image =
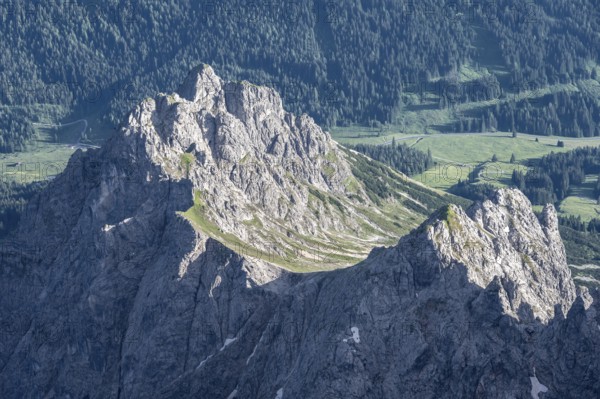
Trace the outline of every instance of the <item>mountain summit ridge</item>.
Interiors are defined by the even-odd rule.
[[[206,395],[242,397],[275,397],[280,390],[285,397],[312,397],[390,398],[405,397],[430,398],[483,397],[487,398],[530,397],[534,387],[546,387],[548,397],[586,397],[595,394],[600,388],[594,376],[600,375],[600,364],[594,356],[600,346],[598,307],[600,303],[598,293],[577,292],[572,280],[558,232],[554,207],[547,205],[539,221],[525,196],[516,189],[503,189],[466,210],[452,205],[443,208],[393,247],[375,249],[366,260],[351,268],[305,276],[278,293],[279,303],[258,340],[243,346],[249,332],[239,331],[231,350],[248,354],[245,365],[237,366],[221,358],[211,358],[206,366],[182,376],[167,389],[166,398]],[[211,375],[211,365],[235,369],[225,379],[239,376],[235,383],[221,390],[201,381]],[[474,258],[472,248],[477,246],[479,255]],[[212,384],[227,384],[221,379]],[[521,257],[530,254],[529,261]]]
[[[382,398],[531,397],[534,379],[546,387],[545,398],[594,397],[600,392],[600,297],[597,291],[576,291],[566,261],[553,206],[546,206],[539,221],[521,192],[506,188],[465,210],[452,204],[443,207],[410,233],[384,248],[379,240],[392,221],[416,227],[417,211],[443,199],[407,179],[337,146],[308,116],[296,117],[283,111],[273,90],[242,83],[223,83],[204,65],[193,72],[178,94],[157,96],[136,106],[118,133],[102,149],[76,152],[65,171],[28,205],[16,238],[40,244],[37,256],[18,256],[2,247],[1,281],[9,293],[0,299],[2,342],[0,349],[0,390],[4,397],[139,398]],[[379,198],[359,176],[361,166],[374,173],[372,178],[398,195]],[[306,260],[325,244],[329,253],[311,261],[327,271],[306,268]],[[397,219],[386,208],[397,204],[408,207]],[[361,263],[342,258],[353,247]],[[270,244],[280,251],[271,258],[266,250]],[[292,247],[304,253],[289,257]]]

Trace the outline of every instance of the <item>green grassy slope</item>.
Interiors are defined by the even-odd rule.
[[[588,138],[567,138],[520,134],[514,139],[511,133],[503,132],[492,133],[411,135],[399,133],[397,128],[382,129],[354,127],[334,130],[332,136],[341,143],[378,143],[384,146],[394,138],[399,143],[405,143],[424,152],[430,149],[437,164],[423,173],[413,176],[414,180],[431,187],[445,191],[460,181],[468,180],[470,173],[477,169],[481,172],[475,183],[488,183],[498,187],[510,185],[513,170],[526,170],[529,161],[537,159],[552,152],[564,152],[580,147],[600,145],[600,137]],[[600,209],[593,197],[592,192],[594,176],[589,176],[587,184],[579,188],[574,188],[571,196],[564,200],[560,207],[560,212],[564,214],[580,215],[587,220],[597,215],[595,209]],[[565,147],[556,147],[558,139],[565,143]],[[508,162],[514,153],[517,162],[512,164]],[[498,162],[490,162],[494,154],[498,157]],[[379,138],[376,132],[380,132]]]
[[[246,242],[234,235],[223,232],[218,226],[215,215],[205,204],[201,192],[196,192],[194,206],[182,213],[194,226],[205,234],[218,240],[233,250],[248,256],[268,261],[290,270],[301,272],[310,272],[354,265],[366,257],[373,247],[394,245],[404,235],[419,225],[435,210],[449,203],[467,205],[470,201],[432,189],[414,181],[384,165],[352,151],[344,149],[345,156],[351,166],[354,177],[349,178],[346,183],[350,192],[363,189],[372,202],[356,201],[351,197],[335,196],[311,186],[306,186],[309,196],[308,212],[317,213],[324,208],[345,220],[349,218],[358,223],[358,228],[341,228],[334,231],[321,229],[313,237],[299,234],[286,225],[284,221],[270,220],[269,227],[261,221],[262,213],[257,210],[252,219],[244,222],[251,235],[261,238],[253,242]]]

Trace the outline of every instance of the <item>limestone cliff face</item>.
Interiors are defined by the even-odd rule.
[[[450,205],[434,216],[443,218],[425,226],[424,242],[431,242],[431,251],[442,263],[437,267],[452,268],[464,268],[470,281],[482,287],[488,286],[496,277],[500,280],[505,311],[518,319],[537,319],[546,322],[554,316],[554,306],[558,303],[565,314],[575,299],[575,287],[568,269],[562,266],[566,264],[565,250],[559,234],[557,216],[552,204],[543,209],[541,224],[537,219],[528,200],[517,190],[503,190],[495,192],[491,198],[470,208],[467,212],[458,207]],[[424,254],[428,251],[418,250]]]
[[[363,262],[345,269],[300,274],[291,272],[295,262],[286,257],[288,269],[280,267],[281,254],[294,245],[308,253],[305,242],[329,243],[332,254],[347,251],[332,244],[343,237],[346,245],[362,246],[361,228],[377,235],[368,215],[379,215],[363,184],[347,184],[356,178],[344,152],[306,116],[296,117],[284,111],[277,93],[245,83],[224,83],[205,65],[192,72],[178,93],[146,100],[134,110],[118,134],[103,149],[76,153],[64,173],[30,204],[14,240],[0,247],[2,295],[0,301],[0,391],[2,398],[455,398],[459,397],[512,398],[538,398],[597,397],[600,391],[600,298],[596,292],[577,292],[567,266],[553,207],[547,206],[539,222],[526,198],[517,190],[499,190],[489,199],[466,210],[452,205],[442,208],[394,246],[375,248]],[[263,251],[275,244],[277,257]]]
[[[279,220],[297,229],[301,233],[314,234],[317,227],[343,226],[340,217],[333,213],[317,219],[308,212],[309,186],[327,193],[346,194],[345,180],[351,176],[351,171],[336,143],[306,115],[296,116],[284,111],[280,97],[274,90],[245,83],[224,83],[209,66],[201,66],[190,73],[180,90],[180,94],[162,95],[144,102],[130,115],[123,139],[131,145],[141,145],[155,164],[161,165],[167,176],[175,179],[183,177],[191,180],[195,189],[199,190],[208,209],[215,210],[214,218],[219,226],[233,233],[244,235],[240,221],[247,221],[256,216],[269,220]]]

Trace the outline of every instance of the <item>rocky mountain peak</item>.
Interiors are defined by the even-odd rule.
[[[197,208],[196,215],[225,233],[234,235],[264,252],[274,252],[281,257],[289,244],[282,243],[271,249],[273,238],[264,236],[265,229],[284,240],[290,225],[300,234],[312,235],[323,229],[340,228],[344,225],[358,226],[356,222],[343,222],[341,215],[325,210],[319,212],[312,209],[311,192],[322,192],[324,197],[333,195],[347,198],[345,182],[352,174],[343,154],[333,140],[306,115],[298,117],[284,111],[279,95],[270,88],[256,86],[246,82],[223,82],[208,65],[192,71],[177,94],[161,95],[141,106],[141,111],[130,118],[128,129],[146,138],[146,148],[154,163],[160,165],[165,174],[175,179],[186,179],[192,182]],[[255,220],[261,220],[262,232],[256,231]],[[369,202],[368,197],[359,189],[358,197]],[[192,219],[197,227],[201,225],[197,217]]]
[[[554,304],[559,304],[565,314],[577,295],[567,263],[564,246],[559,235],[556,211],[552,205],[546,206],[539,221],[534,213],[530,201],[517,189],[499,189],[489,199],[475,204],[465,211],[454,205],[449,205],[434,214],[412,235],[400,241],[398,251],[403,252],[408,250],[417,254],[425,268],[418,272],[423,286],[429,286],[434,279],[442,278],[447,285],[455,287],[465,283],[463,277],[466,272],[467,281],[483,288],[500,282],[506,312],[524,320],[538,319],[546,322],[554,317]]]
[[[198,230],[232,248],[245,248],[286,268],[319,269],[351,265],[364,258],[375,245],[392,244],[400,231],[407,232],[421,221],[424,214],[445,201],[443,196],[417,184],[391,169],[373,168],[370,159],[342,148],[307,115],[294,115],[284,110],[279,96],[274,90],[244,82],[224,82],[209,66],[201,65],[189,74],[177,93],[159,94],[143,101],[127,116],[118,132],[101,150],[75,154],[65,176],[81,176],[80,180],[61,178],[57,179],[55,196],[63,197],[67,186],[76,182],[86,188],[78,194],[90,201],[89,210],[97,229],[103,229],[131,216],[134,211],[118,212],[114,205],[124,203],[127,191],[134,193],[152,191],[151,185],[166,183],[178,188],[178,198],[168,203]],[[384,180],[377,188],[386,187],[386,213],[373,204],[379,194],[369,190],[367,179]],[[52,237],[65,236],[78,214],[61,210],[60,214],[67,214],[74,219],[64,224],[65,231]],[[21,230],[46,230],[41,219],[30,218],[39,225],[34,227],[25,222]],[[81,168],[87,164],[94,180],[85,181]],[[56,202],[76,208],[82,206],[72,198]],[[364,172],[359,169],[371,168],[377,176]]]
[[[223,82],[209,65],[201,64],[190,71],[187,77],[177,91],[181,97],[191,102],[206,102],[206,106],[210,104],[209,100],[214,100],[221,91],[222,90]],[[211,105],[206,108],[212,108]]]
[[[599,332],[600,296],[577,297],[558,230],[556,211],[547,205],[538,221],[528,200],[518,190],[504,189],[467,209],[446,205],[406,236],[394,235],[394,245],[367,252],[402,223],[413,228],[421,214],[442,197],[397,173],[336,145],[309,117],[286,113],[271,90],[241,83],[224,83],[205,65],[192,73],[178,93],[147,99],[130,114],[121,131],[100,150],[77,151],[62,174],[28,205],[16,238],[40,246],[32,253],[13,246],[0,248],[0,271],[6,294],[0,298],[0,390],[4,397],[137,398],[388,398],[527,397],[542,384],[549,397],[596,397],[600,389]]]
[[[213,162],[222,167],[226,164],[253,161],[285,162],[306,168],[305,161],[318,162],[316,158],[326,156],[331,152],[338,153],[337,145],[307,115],[297,116],[284,111],[281,99],[275,90],[245,82],[223,82],[208,65],[201,65],[190,73],[177,93],[160,95],[155,98],[144,101],[131,115],[125,129],[146,136],[156,133],[163,143],[151,142],[152,148],[161,147],[153,154],[168,158],[168,150],[195,155],[200,166]]]

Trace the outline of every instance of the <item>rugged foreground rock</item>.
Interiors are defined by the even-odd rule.
[[[358,246],[361,232],[375,230],[359,204],[376,207],[362,185],[352,183],[355,176],[342,150],[306,116],[298,117],[283,112],[278,96],[272,90],[220,81],[208,67],[193,72],[178,94],[145,101],[132,114],[120,133],[99,151],[77,152],[67,169],[29,207],[13,243],[4,243],[1,249],[1,303],[0,390],[2,398],[415,398],[594,398],[600,396],[600,297],[597,292],[577,292],[568,269],[553,206],[546,207],[539,222],[526,198],[518,190],[499,190],[493,197],[466,210],[451,204],[441,209],[394,246],[377,248],[362,262],[346,269],[300,274],[279,267],[288,247],[300,236],[333,243],[343,235],[329,239],[337,230]],[[311,190],[343,203],[338,207],[311,200]],[[274,256],[267,250],[275,243]]]

